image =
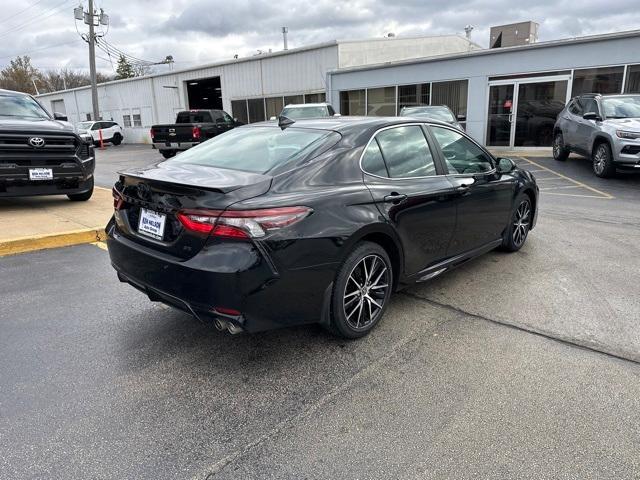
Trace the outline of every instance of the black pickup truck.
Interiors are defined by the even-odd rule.
[[[175,124],[153,125],[150,132],[154,148],[158,149],[165,158],[170,158],[180,151],[186,150],[194,146],[242,124],[236,121],[232,117],[222,110],[189,110],[178,112]]]
[[[85,138],[77,135],[65,116],[57,113],[52,116],[30,95],[7,90],[0,90],[0,197],[10,197],[40,195],[54,195],[65,194],[73,201],[85,201],[91,197],[94,189],[94,173],[95,165],[94,150],[90,137]]]

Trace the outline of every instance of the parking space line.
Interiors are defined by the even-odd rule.
[[[576,185],[562,185],[558,186],[551,186],[553,187],[540,188],[541,191],[544,191],[562,189],[581,188],[580,186]]]
[[[546,193],[550,194],[569,196],[576,196],[594,198],[613,199],[614,197],[607,193],[585,184],[553,170],[527,158],[518,157],[541,169],[556,175],[557,176],[576,185],[584,188],[599,195],[600,196],[589,195],[567,194],[560,193],[548,192]]]

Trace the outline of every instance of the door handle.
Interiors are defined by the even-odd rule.
[[[470,184],[462,184],[455,187],[455,191],[460,195],[464,195],[468,193],[472,184],[473,183],[468,183]]]
[[[385,203],[391,203],[397,205],[402,203],[406,201],[408,196],[404,194],[400,194],[396,192],[392,192],[390,195],[386,195],[383,199]]]

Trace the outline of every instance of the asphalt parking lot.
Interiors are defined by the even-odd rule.
[[[0,352],[0,478],[197,478],[576,478],[638,478],[640,474],[640,299],[638,285],[640,266],[640,175],[627,175],[604,181],[592,175],[588,161],[576,158],[561,164],[545,157],[519,157],[516,162],[535,173],[541,188],[540,220],[522,250],[515,254],[491,253],[441,277],[396,295],[382,324],[366,338],[352,342],[336,339],[315,326],[231,337],[172,309],[151,302],[137,291],[117,281],[102,244],[77,246],[0,258],[1,323]],[[97,184],[110,188],[119,168],[162,160],[149,146],[120,146],[97,153]]]

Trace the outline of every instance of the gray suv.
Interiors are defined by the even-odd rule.
[[[600,177],[612,177],[618,169],[635,170],[640,172],[640,95],[621,94],[615,95],[585,94],[571,100],[558,116],[554,129],[553,153],[555,160],[564,161],[572,151],[592,159],[594,173]]]

